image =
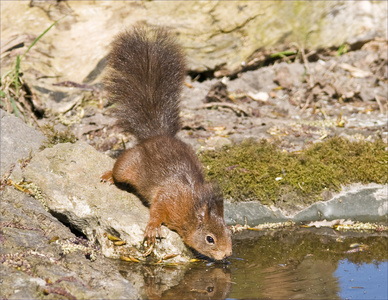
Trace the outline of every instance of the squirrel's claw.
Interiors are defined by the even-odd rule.
[[[156,231],[157,231],[159,238],[161,235],[161,225],[157,226],[150,224],[148,224],[145,230],[144,237],[144,242],[147,242],[148,249],[146,251],[143,255],[143,256],[147,256],[151,254],[153,250],[155,244],[156,238]]]
[[[142,255],[144,257],[148,256],[152,253],[154,246],[153,242],[148,248]]]

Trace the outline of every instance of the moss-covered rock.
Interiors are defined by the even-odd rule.
[[[201,156],[208,178],[219,182],[226,197],[229,197],[236,201],[258,200],[267,205],[278,204],[285,202],[306,205],[323,199],[322,193],[326,191],[334,192],[340,190],[343,185],[359,182],[364,183],[388,183],[387,170],[388,154],[386,150],[386,144],[380,140],[372,142],[363,141],[353,142],[338,137],[334,137],[322,142],[311,145],[302,151],[290,153],[283,151],[276,145],[263,140],[259,142],[248,140],[238,145],[225,147],[221,150],[204,152]]]

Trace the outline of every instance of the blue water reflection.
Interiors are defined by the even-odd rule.
[[[388,275],[387,262],[381,262],[374,264],[369,264],[365,263],[361,264],[356,264],[352,263],[347,260],[340,260],[338,267],[334,274],[338,279],[340,287],[339,296],[343,299],[388,299],[388,288],[387,284],[388,280]]]

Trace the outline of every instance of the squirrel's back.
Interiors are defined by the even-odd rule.
[[[138,140],[144,140],[153,136],[164,135],[174,136],[180,129],[179,109],[181,91],[185,73],[185,60],[181,49],[172,36],[165,30],[160,28],[150,29],[139,27],[119,34],[113,42],[112,49],[108,59],[108,74],[105,82],[110,101],[116,104],[114,111],[120,126],[125,130],[135,135]]]

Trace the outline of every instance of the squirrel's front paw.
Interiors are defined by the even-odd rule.
[[[160,238],[161,234],[161,225],[149,224],[148,224],[145,230],[144,235],[144,242],[148,243],[147,244],[148,248],[146,251],[143,255],[143,256],[147,256],[151,254],[152,251],[155,244],[156,237],[156,233],[157,231]]]
[[[100,178],[101,182],[108,182],[110,184],[114,184],[113,176],[113,172],[112,171],[108,171],[104,173]]]

